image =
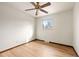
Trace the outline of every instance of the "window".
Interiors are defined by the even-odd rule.
[[[45,19],[44,21],[43,19],[43,28],[45,29],[49,29],[54,26],[53,20],[49,19]]]

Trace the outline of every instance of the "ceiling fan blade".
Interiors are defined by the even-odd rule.
[[[37,5],[33,2],[29,2],[34,6],[35,6]]]
[[[36,15],[38,15],[38,10],[37,8],[35,16]]]
[[[38,6],[39,4],[39,2],[35,2],[37,3]]]
[[[48,12],[42,9],[39,10],[43,12],[45,13],[49,13]]]
[[[26,9],[25,11],[35,10],[35,8],[30,8],[32,9]]]
[[[49,2],[39,7],[43,8],[48,6],[52,4]]]

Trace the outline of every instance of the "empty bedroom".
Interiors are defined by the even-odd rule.
[[[0,2],[0,57],[78,57],[79,55],[79,3],[77,2]]]

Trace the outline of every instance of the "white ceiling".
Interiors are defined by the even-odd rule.
[[[51,5],[47,7],[43,8],[44,10],[48,11],[48,14],[46,14],[40,11],[39,12],[38,16],[35,15],[35,10],[29,11],[23,11],[26,9],[34,8],[34,7],[31,3],[27,2],[11,2],[13,3],[9,3],[11,4],[20,10],[26,13],[27,14],[28,13],[33,16],[35,17],[39,17],[51,14],[56,13],[58,13],[64,11],[69,10],[73,8],[74,4],[73,2],[51,2]],[[47,3],[45,2],[40,2],[40,5]]]

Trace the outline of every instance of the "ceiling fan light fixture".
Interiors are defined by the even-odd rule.
[[[47,14],[49,13],[47,11],[42,9],[42,8],[52,5],[50,4],[52,3],[48,2],[42,5],[39,4],[39,2],[34,2],[36,3],[32,2],[30,3],[36,8],[29,9],[24,10],[26,11],[35,10],[36,9],[36,13],[35,14],[37,17],[38,13],[39,10]]]

